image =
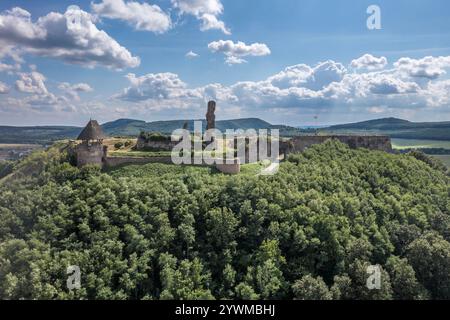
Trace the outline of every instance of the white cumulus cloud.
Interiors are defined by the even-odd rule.
[[[174,8],[178,9],[181,14],[188,14],[194,16],[202,22],[200,29],[203,31],[214,29],[220,30],[225,34],[230,35],[231,33],[223,21],[219,20],[218,17],[222,14],[224,9],[222,4],[220,0],[171,0]]]
[[[241,41],[235,43],[230,40],[220,40],[209,43],[208,48],[213,52],[219,52],[223,53],[228,56],[242,57],[247,56],[263,56],[271,54],[271,52],[267,45],[263,43],[255,43],[248,45]]]
[[[240,64],[246,62],[248,62],[241,57],[252,56],[263,56],[270,55],[271,51],[267,45],[263,43],[255,43],[248,45],[241,41],[236,42],[236,43],[230,40],[218,40],[220,41],[215,41],[208,44],[208,48],[211,52],[216,53],[222,53],[226,56],[225,58],[225,62],[230,65],[233,64]]]
[[[44,75],[34,70],[28,73],[18,73],[19,78],[16,82],[16,88],[19,92],[26,93],[30,93],[42,95],[48,94],[47,88],[45,84],[46,79]]]
[[[274,112],[300,112],[313,114],[333,111],[345,114],[367,112],[378,114],[395,111],[402,112],[414,112],[418,110],[428,113],[431,108],[450,112],[450,80],[430,79],[425,83],[413,73],[405,72],[404,65],[400,64],[389,70],[370,71],[366,68],[357,69],[361,72],[349,72],[342,63],[329,60],[313,66],[300,64],[288,67],[278,73],[259,81],[243,81],[227,86],[215,83],[199,87],[191,88],[176,75],[172,73],[150,74],[138,77],[133,74],[128,76],[130,86],[114,97],[119,100],[135,102],[145,108],[152,105],[152,110],[179,107],[184,109],[190,106],[196,110],[209,99],[216,99],[224,109],[245,111],[249,113],[267,110]],[[425,59],[439,62],[442,68],[446,59],[442,58]],[[235,57],[231,53],[228,57]]]
[[[366,69],[370,71],[382,69],[386,66],[388,62],[386,57],[376,57],[370,54],[366,54],[357,59],[352,60],[351,65],[352,68],[359,69]]]
[[[228,56],[227,58],[226,56],[225,62],[226,64],[230,65],[246,63],[248,62],[244,59],[234,56]]]
[[[322,62],[313,67],[304,64],[300,64],[288,67],[282,71],[275,75],[271,76],[268,80],[275,86],[283,89],[291,87],[303,87],[308,89],[317,90],[321,89],[333,82],[338,82],[342,80],[347,71],[347,69],[340,63],[330,60],[328,61]]]
[[[0,81],[0,94],[5,94],[9,93],[9,87],[4,83]]]
[[[20,70],[21,67],[20,64],[10,64],[2,63],[0,60],[0,72],[11,72]]]
[[[84,83],[71,84],[67,82],[64,82],[59,84],[58,89],[62,90],[69,98],[75,101],[79,101],[80,100],[79,93],[84,93],[93,91],[92,87],[88,84]]]
[[[122,20],[127,22],[137,30],[154,32],[155,33],[163,33],[169,30],[172,24],[170,16],[166,13],[158,6],[149,4],[145,2],[142,3],[133,1],[115,0],[103,0],[99,3],[92,3],[91,6],[93,12],[102,17]]]
[[[450,67],[450,56],[444,56],[436,57],[428,56],[421,59],[414,59],[407,57],[400,58],[394,65],[397,69],[407,74],[412,77],[424,78],[431,79],[435,79],[442,75],[446,73],[445,69]]]
[[[53,12],[39,18],[35,23],[31,19],[31,14],[25,10],[20,8],[5,11],[0,14],[0,46],[7,47],[9,51],[18,50],[37,55],[60,59],[68,63],[89,67],[102,66],[115,69],[122,69],[139,66],[140,62],[139,58],[132,56],[130,52],[105,32],[97,28],[91,15],[76,6],[70,6],[64,14]]]
[[[164,100],[178,98],[187,98],[191,95],[189,90],[186,89],[187,85],[175,74],[171,73],[167,73],[149,74],[139,77],[131,73],[126,76],[131,85],[122,91],[123,92],[115,96],[118,99],[129,101],[141,101],[154,99],[157,100]]]

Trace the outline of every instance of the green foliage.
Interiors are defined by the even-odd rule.
[[[419,300],[428,298],[427,293],[418,281],[417,281],[415,272],[412,266],[408,262],[407,258],[400,258],[395,256],[391,256],[388,260],[386,266],[388,270],[392,284],[394,294],[394,298],[398,300]]]
[[[0,159],[0,179],[6,176],[12,172],[14,167],[14,162],[10,161],[1,161]]]
[[[429,232],[424,234],[419,238],[413,241],[407,248],[407,257],[415,271],[418,279],[429,291],[434,299],[450,299],[450,243],[447,241],[440,235],[433,232]]]
[[[412,156],[417,159],[424,162],[434,169],[439,170],[446,172],[447,168],[441,161],[436,158],[431,157],[422,152],[417,150],[413,150],[408,153],[408,155]]]
[[[122,142],[118,142],[114,144],[114,148],[117,150],[118,150],[124,147],[124,143]]]
[[[320,299],[450,299],[450,221],[449,178],[441,171],[410,155],[394,155],[361,149],[353,150],[342,144],[332,141],[310,148],[304,154],[291,155],[274,177],[256,176],[251,170],[235,176],[222,175],[209,168],[155,164],[128,166],[105,172],[94,166],[80,170],[67,164],[67,156],[62,145],[33,155],[16,164],[14,171],[0,182],[0,299]],[[66,267],[77,264],[81,270],[81,289],[71,291],[66,288]],[[366,286],[367,266],[381,265],[381,290],[369,290]]]
[[[162,135],[161,133],[157,132],[141,132],[139,137],[147,142],[151,141],[156,142],[169,142],[171,141],[171,137],[170,136]]]
[[[296,299],[303,300],[332,300],[332,295],[328,288],[326,284],[321,277],[315,278],[310,275],[307,275],[293,284],[292,288]]]

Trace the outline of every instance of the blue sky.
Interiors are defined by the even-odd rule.
[[[270,122],[294,125],[327,124],[394,116],[416,121],[450,120],[450,81],[448,75],[450,67],[450,3],[445,0],[352,1],[348,0],[169,0],[17,1],[1,0],[0,5],[0,120],[0,125],[82,124],[92,117],[102,122],[122,118],[136,118],[148,121],[204,117],[207,99],[216,99],[219,105],[217,118],[259,117]],[[374,4],[381,9],[381,30],[369,30],[366,25],[368,7]],[[67,25],[73,15],[82,19],[79,30]]]

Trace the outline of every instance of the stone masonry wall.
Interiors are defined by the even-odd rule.
[[[76,156],[77,160],[77,166],[80,167],[91,164],[96,164],[103,167],[104,160],[106,156],[107,151],[107,147],[101,144],[96,142],[89,145],[86,143],[82,143],[76,146],[75,151]]]
[[[137,141],[136,148],[136,150],[149,150],[168,151],[172,151],[172,149],[180,142],[164,141],[147,141],[141,137],[139,137]]]

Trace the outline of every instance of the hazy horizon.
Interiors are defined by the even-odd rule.
[[[245,117],[243,118],[238,118],[216,119],[216,121],[228,121],[248,119],[257,119],[268,122],[272,125],[284,125],[297,128],[321,128],[339,125],[351,124],[355,123],[387,119],[396,117],[390,117],[374,118],[362,120],[347,122],[341,122],[322,124],[288,125],[284,123],[273,123],[267,120],[261,118],[255,117]],[[201,118],[183,119],[163,119],[159,120],[147,121],[143,119],[131,118],[120,118],[107,121],[99,121],[99,124],[102,125],[113,122],[121,120],[128,120],[143,121],[147,123],[158,122],[183,121],[198,121],[207,120]],[[61,124],[63,123],[56,124],[24,125],[8,125],[0,124],[0,127],[10,126],[11,127],[43,127],[47,126],[78,127],[84,127],[89,120],[98,120],[89,118],[84,122],[79,125],[73,124],[75,125]],[[399,118],[395,118],[400,120],[404,120],[416,123],[421,123],[450,122],[449,120],[435,121],[412,121],[405,119]]]

